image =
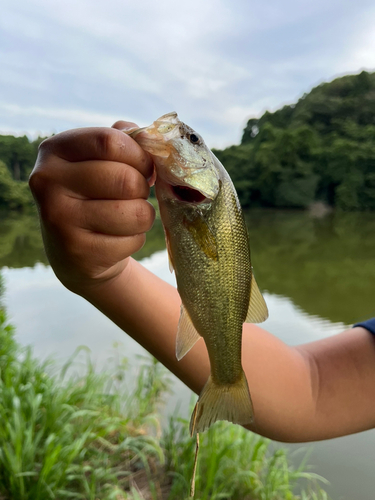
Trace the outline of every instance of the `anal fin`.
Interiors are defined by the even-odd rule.
[[[181,305],[181,312],[178,326],[176,342],[176,356],[178,360],[181,360],[185,355],[195,344],[201,337],[195,328],[192,322],[188,313],[183,305]]]
[[[250,323],[260,323],[264,321],[268,318],[268,308],[255,280],[254,274],[252,275],[250,296],[249,305],[245,322]]]

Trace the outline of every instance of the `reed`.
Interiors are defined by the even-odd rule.
[[[328,500],[328,495],[318,484],[326,481],[321,477],[311,472],[306,472],[304,461],[299,468],[294,468],[290,463],[287,450],[280,448],[274,449],[274,443],[268,439],[226,422],[218,422],[206,432],[200,435],[200,446],[195,488],[195,499],[203,500]],[[189,422],[184,419],[171,418],[163,443],[166,459],[166,467],[172,479],[170,494],[168,500],[187,499],[193,467],[195,440],[189,437]]]
[[[86,348],[81,348],[58,372],[52,361],[42,362],[34,357],[30,348],[22,348],[15,340],[13,327],[8,323],[5,312],[0,306],[0,500],[46,500],[50,499],[121,500],[171,500],[188,498],[189,484],[192,470],[195,444],[188,434],[188,421],[175,417],[171,418],[163,433],[161,426],[160,405],[170,385],[164,368],[155,359],[145,358],[131,390],[124,383],[129,376],[128,363],[120,356],[111,361],[111,369],[97,373]],[[328,498],[316,483],[322,478],[290,466],[286,452],[281,449],[272,452],[270,441],[236,426],[220,423],[201,436],[201,447],[197,476],[196,499],[287,500],[323,500]],[[86,354],[85,371],[80,375],[74,372],[75,355],[82,351]],[[302,478],[307,486],[300,487]]]
[[[84,375],[65,377],[74,358],[65,365],[59,377],[50,375],[52,362],[42,363],[34,358],[30,348],[22,349],[15,340],[12,326],[7,323],[5,312],[0,309],[0,493],[6,499],[29,500],[42,500],[58,498],[95,499],[108,500],[125,498],[135,474],[142,469],[151,480],[153,463],[163,465],[164,455],[157,436],[159,421],[156,411],[160,396],[166,385],[159,373],[161,367],[154,361],[142,367],[133,393],[122,394],[120,381],[124,376],[125,367],[117,366],[115,373],[97,373],[88,358]]]

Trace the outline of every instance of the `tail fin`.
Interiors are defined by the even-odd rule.
[[[190,431],[191,435],[202,432],[208,428],[214,423],[219,420],[227,420],[234,423],[243,425],[250,424],[253,420],[253,409],[249,390],[245,374],[242,371],[242,376],[236,383],[224,385],[218,384],[209,377],[200,395],[193,412],[190,423]]]

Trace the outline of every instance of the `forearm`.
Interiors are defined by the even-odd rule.
[[[253,400],[255,420],[249,429],[276,440],[290,442],[298,442],[325,439],[372,428],[374,424],[375,404],[363,396],[370,393],[375,385],[375,349],[372,337],[366,330],[359,328],[331,338],[297,347],[290,347],[256,325],[245,324],[243,339],[243,363]],[[175,342],[180,309],[180,299],[176,289],[157,277],[132,259],[125,272],[115,281],[107,285],[107,289],[94,290],[86,298],[131,336],[195,392],[199,394],[209,375],[210,367],[204,341],[200,340],[181,361],[177,361],[175,353]],[[363,382],[363,369],[368,372]]]
[[[175,351],[175,342],[181,302],[177,290],[154,275],[134,260],[130,260],[125,272],[114,282],[109,284],[107,289],[94,290],[87,298],[98,308],[160,361],[198,395],[204,386],[210,371],[209,358],[202,338],[182,360],[177,361]],[[275,439],[288,441],[304,440],[304,426],[300,419],[308,414],[307,405],[312,406],[310,375],[309,369],[300,353],[282,342],[256,325],[246,324],[243,337],[243,363],[249,384],[254,406],[255,416],[254,424],[250,428],[255,431]],[[297,395],[303,395],[303,400]]]
[[[176,360],[175,347],[176,337],[181,301],[176,288],[170,285],[153,274],[135,260],[130,259],[125,271],[114,281],[103,287],[92,290],[84,296],[129,335],[155,357],[195,392],[199,393],[207,379],[210,369],[209,361],[203,339],[198,342],[191,352],[180,361]]]

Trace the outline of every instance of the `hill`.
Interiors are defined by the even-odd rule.
[[[238,192],[243,207],[259,206],[287,208],[304,208],[317,201],[346,210],[375,210],[375,74],[363,71],[359,74],[341,77],[313,88],[310,93],[303,95],[297,103],[285,106],[273,113],[265,112],[261,118],[250,118],[244,130],[241,144],[221,150],[214,151],[229,172]],[[32,141],[25,137],[0,136],[0,208],[20,208],[31,204],[31,196],[27,190],[26,180],[35,162],[38,146],[42,138]]]
[[[233,180],[243,206],[295,207],[300,208],[308,206],[316,200],[346,210],[375,210],[375,74],[363,71],[359,74],[341,77],[313,88],[310,93],[303,95],[297,103],[285,106],[273,113],[265,112],[262,117],[249,119],[240,144],[215,153],[225,166]]]

